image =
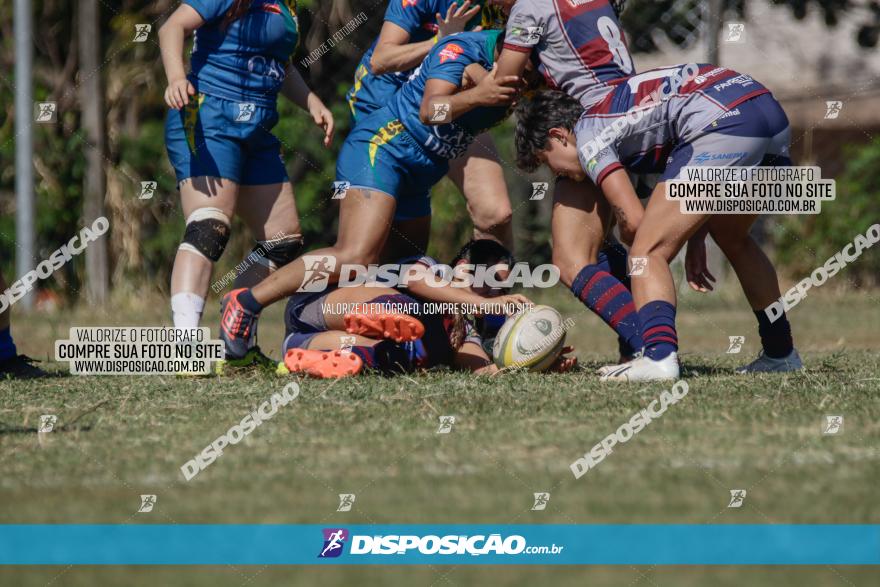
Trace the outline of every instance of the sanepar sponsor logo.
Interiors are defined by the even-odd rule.
[[[503,536],[496,533],[485,535],[363,535],[353,534],[349,537],[346,529],[333,529],[330,538],[346,536],[350,544],[348,551],[350,555],[403,555],[410,554],[433,555],[469,555],[474,556],[489,555],[560,554],[564,547],[555,545],[537,546],[528,546],[525,538],[520,535]],[[328,530],[324,530],[322,558],[339,555],[324,552],[328,547]],[[344,539],[338,540],[331,540],[329,544],[342,546]],[[334,550],[341,554],[341,549],[335,548]]]

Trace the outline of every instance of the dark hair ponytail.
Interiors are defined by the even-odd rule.
[[[239,19],[248,12],[252,4],[252,0],[234,0],[233,4],[227,12],[222,23],[222,28],[225,30],[235,21]]]

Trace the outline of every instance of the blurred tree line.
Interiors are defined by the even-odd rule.
[[[38,262],[70,239],[82,225],[86,153],[99,147],[106,183],[104,206],[112,227],[109,237],[110,281],[115,288],[152,288],[166,293],[172,259],[184,228],[173,172],[166,158],[163,139],[166,110],[162,97],[165,86],[157,33],[165,17],[179,5],[176,0],[98,0],[100,23],[94,32],[101,44],[98,71],[83,71],[78,60],[77,3],[64,0],[34,0],[34,100],[58,103],[58,123],[35,126],[34,164],[36,175]],[[338,125],[333,148],[324,149],[310,117],[282,98],[279,102],[281,120],[275,130],[282,144],[309,248],[333,242],[337,209],[330,199],[336,156],[350,125],[345,96],[357,62],[380,30],[385,3],[357,0],[299,0],[298,5],[301,39],[294,62],[312,87],[333,110]],[[14,246],[14,45],[12,1],[0,4],[0,270],[11,277]],[[514,206],[518,257],[536,262],[548,261],[550,200],[530,201],[531,181],[548,181],[547,175],[524,176],[513,164],[512,125],[509,121],[493,131],[504,162]],[[682,44],[699,21],[700,0],[630,0],[623,19],[633,51],[652,51],[657,33]],[[434,190],[431,252],[441,258],[450,258],[471,233],[463,198],[446,179]],[[100,82],[105,145],[101,148],[89,140],[82,123],[82,83],[97,76]],[[302,59],[363,11],[369,19],[308,67],[301,66]],[[830,25],[851,0],[771,0],[789,4],[795,17],[802,17],[811,4],[822,10]],[[238,224],[218,271],[237,263],[252,246],[246,230]],[[56,282],[72,294],[81,290],[82,258],[55,274]],[[860,182],[859,166],[850,180],[865,197],[876,203],[880,185]],[[141,181],[157,181],[156,195],[150,200],[139,200]],[[858,42],[876,42],[877,22],[864,24]],[[146,42],[134,43],[135,25],[148,23],[153,27]],[[745,0],[726,0],[728,9],[741,12],[746,9]],[[866,157],[876,156],[877,146]]]

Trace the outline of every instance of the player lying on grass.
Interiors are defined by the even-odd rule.
[[[353,121],[357,122],[387,105],[436,44],[454,34],[468,30],[503,28],[503,18],[497,0],[466,1],[438,0],[421,0],[417,2],[391,0],[388,4],[380,34],[363,56],[355,72],[354,84],[347,94]],[[457,158],[450,162],[449,177],[466,198],[476,238],[493,238],[508,246],[512,246],[511,209],[508,192],[494,142],[489,134],[482,134]],[[398,242],[404,245],[409,241],[414,244],[410,249],[427,250],[425,238],[430,231],[430,215],[412,216],[399,211],[396,216],[392,239],[400,231]]]
[[[712,277],[706,268],[704,236],[709,232],[733,266],[758,321],[763,350],[757,359],[738,372],[772,372],[802,369],[801,361],[793,345],[790,326],[784,314],[772,323],[763,310],[781,296],[774,267],[749,233],[755,215],[681,214],[678,202],[665,199],[665,181],[678,178],[684,166],[789,166],[790,127],[784,111],[766,88],[749,76],[718,66],[689,64],[650,71],[615,82],[615,89],[596,105],[586,110],[563,92],[543,92],[521,108],[516,131],[517,165],[529,171],[544,163],[556,174],[576,181],[593,180],[613,208],[623,233],[636,234],[629,255],[648,259],[643,274],[631,281],[645,347],[643,355],[627,364],[602,369],[602,379],[636,381],[678,378],[679,373],[677,332],[675,327],[676,297],[669,263],[690,238],[686,264],[690,286],[702,292],[711,288]],[[638,173],[661,173],[661,177],[644,212],[626,170]]]
[[[466,315],[460,312],[431,313],[430,303],[485,309],[505,308],[510,311],[531,304],[523,295],[508,294],[504,288],[493,288],[477,283],[463,281],[466,276],[474,277],[475,267],[488,268],[497,282],[507,280],[513,261],[510,252],[493,240],[476,240],[467,244],[449,266],[455,268],[452,278],[442,275],[438,262],[427,256],[401,261],[403,279],[397,290],[375,284],[333,288],[325,292],[296,294],[289,299],[285,314],[286,337],[281,351],[288,371],[326,378],[355,374],[366,368],[383,373],[407,372],[444,365],[481,374],[493,374],[498,371],[491,358],[491,343],[480,336],[479,316]],[[576,359],[560,357],[555,366],[555,370],[568,370],[576,366]],[[564,354],[574,350],[566,347]]]
[[[623,8],[623,1],[595,0],[579,3],[562,0],[518,0],[503,2],[509,12],[503,49],[498,58],[497,76],[502,79],[510,75],[523,76],[533,62],[547,86],[564,91],[586,108],[602,99],[613,89],[613,81],[633,74],[635,70],[618,17]],[[586,182],[577,183],[561,176],[555,184],[552,222],[553,263],[559,268],[561,280],[582,303],[617,332],[621,362],[632,358],[642,346],[638,319],[630,292],[625,249],[609,235],[612,219],[611,211],[596,187]]]
[[[347,138],[337,161],[337,179],[349,187],[340,203],[338,236],[335,246],[311,252],[310,257],[331,257],[335,261],[327,271],[328,281],[335,283],[344,264],[368,265],[377,261],[387,240],[395,215],[402,213],[409,217],[430,216],[430,190],[449,170],[449,161],[463,154],[476,137],[508,116],[508,106],[484,108],[483,104],[512,100],[517,90],[491,75],[483,75],[479,83],[473,83],[473,75],[491,69],[498,51],[500,31],[462,33],[438,42],[419,69],[386,106],[363,118]],[[234,359],[245,356],[254,321],[263,307],[297,292],[311,271],[302,256],[251,289],[228,293],[222,300],[221,336],[226,344],[227,357]],[[429,105],[434,98],[444,101],[451,109],[434,111]],[[454,123],[445,123],[435,118],[437,113],[458,116]]]

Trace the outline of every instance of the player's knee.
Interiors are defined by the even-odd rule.
[[[333,248],[333,254],[336,258],[337,262],[337,266],[346,265],[359,265],[366,266],[377,262],[379,255],[362,249],[349,246],[342,246],[338,245]]]
[[[218,261],[223,253],[230,237],[230,219],[221,209],[212,207],[198,208],[186,219],[186,227],[182,243],[180,244],[179,249],[200,255],[213,262]]]
[[[508,200],[503,203],[490,205],[477,204],[468,206],[475,227],[479,230],[486,232],[492,232],[498,228],[510,225],[512,218],[512,209]]]
[[[585,266],[598,263],[598,250],[584,251],[574,254],[570,251],[566,250],[562,247],[554,247],[552,258],[553,264],[558,268],[560,275],[560,279],[566,287],[570,287],[580,272]]]
[[[303,238],[301,234],[291,234],[267,240],[258,240],[252,251],[256,258],[256,262],[267,267],[273,271],[293,261],[300,256],[303,249]]]

